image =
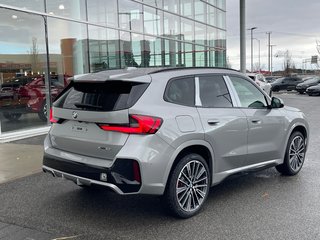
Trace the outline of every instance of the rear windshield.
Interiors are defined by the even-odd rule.
[[[88,82],[82,83],[78,82],[74,82],[68,90],[61,96],[55,101],[54,106],[67,109],[81,110],[94,111],[115,111],[129,108],[133,106],[142,95],[148,86],[148,83],[140,83],[120,81],[111,81],[110,82],[98,83]]]

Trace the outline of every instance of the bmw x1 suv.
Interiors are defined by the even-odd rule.
[[[284,107],[283,102],[275,97],[271,98],[259,86],[246,76],[234,70],[215,68],[187,68],[183,69],[149,69],[115,70],[89,74],[75,77],[68,86],[56,99],[51,110],[52,127],[45,140],[44,148],[43,171],[72,181],[81,186],[89,186],[99,185],[110,189],[119,194],[146,194],[161,195],[168,209],[177,217],[188,218],[198,213],[208,197],[210,187],[220,182],[227,177],[236,173],[263,169],[275,166],[278,171],[284,175],[295,175],[300,171],[304,162],[309,136],[308,124],[303,113],[296,108]]]

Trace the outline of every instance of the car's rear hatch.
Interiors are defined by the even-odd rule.
[[[58,97],[53,106],[52,111],[53,121],[58,121],[52,127],[50,132],[51,140],[53,147],[64,151],[92,157],[113,160],[116,155],[125,143],[129,135],[126,133],[115,131],[105,131],[99,126],[102,124],[107,124],[107,126],[125,126],[129,125],[129,108],[133,106],[141,96],[148,86],[150,82],[150,76],[141,77],[141,81],[137,80],[118,80],[96,81],[78,81],[71,82],[70,86]]]

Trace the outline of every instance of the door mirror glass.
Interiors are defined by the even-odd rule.
[[[272,97],[271,103],[271,107],[274,108],[282,108],[284,107],[284,103],[282,99],[276,97]]]

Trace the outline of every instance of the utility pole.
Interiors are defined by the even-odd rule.
[[[257,27],[253,27],[249,29],[246,29],[251,31],[251,72],[253,72],[253,30],[257,29]]]
[[[258,54],[259,64],[259,74],[261,71],[261,57],[260,44],[260,40],[256,38],[253,38],[258,41],[259,55]]]
[[[270,66],[271,60],[271,54],[270,56],[271,46],[270,44],[271,40],[271,36],[270,36],[272,32],[266,32],[266,33],[268,36],[268,71],[271,72],[271,64]]]
[[[272,46],[270,43],[271,52],[271,56],[270,54],[271,60],[270,58],[271,66],[271,77],[273,74],[272,65],[273,63],[272,62],[273,58],[272,53],[273,55],[272,51],[273,53],[273,47],[277,45],[272,44]]]

